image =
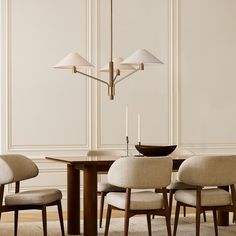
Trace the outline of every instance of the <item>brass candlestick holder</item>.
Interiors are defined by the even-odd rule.
[[[126,155],[128,158],[129,154],[129,136],[126,136]]]
[[[138,154],[134,156],[137,157],[143,157],[145,155],[142,155],[138,150]],[[140,140],[138,143],[139,147],[141,144]]]

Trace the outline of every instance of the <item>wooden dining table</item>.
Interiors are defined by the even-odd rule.
[[[67,164],[67,219],[68,223],[67,225],[68,235],[80,235],[80,187],[81,189],[80,180],[80,171],[83,171],[83,216],[84,236],[97,236],[97,176],[99,172],[104,172],[108,171],[113,162],[119,158],[124,158],[126,157],[112,156],[81,156],[71,157],[67,157],[46,157],[46,159],[61,162]],[[186,159],[183,157],[173,157],[173,171],[177,171],[181,163]],[[227,225],[228,219],[228,213],[219,213],[219,225]]]

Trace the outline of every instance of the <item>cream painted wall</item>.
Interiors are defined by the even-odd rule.
[[[98,84],[66,71],[52,69],[53,65],[69,52],[78,51],[96,66],[93,71],[87,71],[94,75],[105,76],[99,73],[99,68],[107,62],[109,54],[109,0],[104,0],[1,0],[1,9],[1,148],[1,153],[23,153],[34,159],[40,169],[39,179],[30,181],[23,186],[25,189],[58,186],[66,193],[65,166],[44,160],[45,155],[81,155],[91,148],[99,148],[120,149],[125,148],[125,106],[129,106],[129,119],[131,150],[137,141],[137,114],[141,113],[142,129],[142,142],[149,144],[169,144],[174,143],[198,153],[219,153],[223,154],[236,152],[236,125],[235,121],[236,109],[234,103],[236,96],[234,90],[236,83],[235,61],[236,47],[236,17],[234,13],[236,1],[232,0],[118,0],[114,0],[114,56],[126,57],[139,48],[147,48],[163,61],[164,65],[149,67],[118,85],[114,101],[109,101],[106,90]]]

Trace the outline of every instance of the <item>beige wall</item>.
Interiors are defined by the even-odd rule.
[[[1,28],[1,53],[2,57],[1,70],[1,153],[22,153],[34,158],[41,170],[40,181],[26,183],[25,188],[56,185],[65,191],[65,166],[49,162],[43,159],[47,155],[73,155],[82,154],[91,148],[125,148],[125,106],[129,107],[130,135],[131,149],[137,141],[137,113],[141,114],[142,143],[164,145],[174,143],[198,153],[234,153],[236,149],[236,124],[235,120],[236,110],[235,102],[236,72],[235,67],[236,43],[236,17],[235,13],[236,1],[232,0],[114,0],[114,56],[126,57],[139,48],[147,48],[163,61],[164,65],[149,67],[118,85],[114,102],[107,99],[107,91],[97,83],[89,81],[68,71],[56,70],[51,67],[69,52],[78,51],[96,66],[90,73],[94,75],[105,76],[100,74],[98,68],[107,62],[109,54],[109,0],[1,0],[2,21]]]

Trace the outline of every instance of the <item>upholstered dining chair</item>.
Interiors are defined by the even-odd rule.
[[[62,236],[65,236],[64,230],[62,210],[61,203],[62,194],[59,190],[55,189],[36,190],[28,191],[24,191],[20,192],[20,181],[29,179],[37,176],[39,171],[37,167],[33,161],[26,157],[22,155],[13,154],[9,155],[0,155],[0,220],[1,218],[1,214],[4,212],[14,211],[14,235],[17,236],[18,220],[18,214],[19,210],[38,209],[42,211],[43,229],[44,236],[47,236],[47,224],[46,207],[48,206],[57,205],[58,209],[61,231]],[[5,185],[15,183],[15,194],[5,195],[5,204],[3,204],[4,193],[4,189]]]
[[[125,192],[125,189],[110,184],[106,181],[99,181],[98,184],[97,188],[98,190],[98,195],[100,195],[100,203],[99,222],[99,226],[101,229],[102,225],[102,223],[104,204],[104,200],[107,193],[112,192]],[[89,150],[87,153],[88,156],[125,156],[126,154],[126,152],[122,150]]]
[[[196,236],[200,236],[200,214],[205,210],[212,210],[213,214],[215,234],[217,236],[218,234],[217,223],[217,219],[216,210],[231,211],[236,212],[236,201],[235,188],[234,183],[236,183],[236,155],[232,156],[194,156],[184,161],[180,168],[178,172],[178,176],[179,180],[187,184],[195,185],[197,186],[196,190],[177,190],[175,194],[175,199],[177,202],[175,217],[174,228],[174,236],[176,235],[178,222],[179,212],[180,206],[187,206],[196,208]],[[221,188],[223,186],[230,186],[231,190],[231,194],[227,191]],[[213,186],[220,186],[218,187],[209,188]],[[209,187],[203,189],[204,186]]]
[[[170,215],[171,215],[172,206],[173,198],[174,193],[178,190],[195,189],[196,189],[196,186],[188,184],[182,182],[177,179],[173,179],[175,180],[172,180],[170,185],[166,187],[169,192],[169,197]],[[186,150],[188,149],[177,148],[169,155],[173,157],[181,157],[188,158],[195,155],[192,151]],[[184,218],[186,215],[186,206],[183,206],[183,212]],[[203,212],[204,222],[206,222],[206,216],[205,212]]]
[[[149,236],[151,236],[151,215],[160,215],[165,217],[166,221],[168,236],[171,236],[171,232],[170,219],[166,186],[171,182],[172,164],[172,157],[161,157],[157,158],[153,157],[127,157],[125,158],[121,158],[114,162],[110,168],[108,174],[108,182],[113,185],[127,189],[125,193],[119,192],[111,192],[107,194],[106,199],[108,206],[107,211],[105,231],[105,236],[108,235],[110,220],[112,209],[120,210],[125,212],[124,235],[128,236],[129,218],[137,214],[146,214],[148,227]],[[162,193],[156,193],[153,191],[148,191],[144,189],[160,189]],[[145,190],[133,192],[132,189]]]

